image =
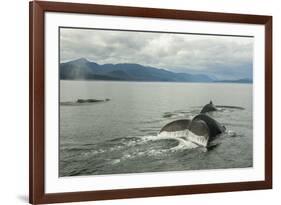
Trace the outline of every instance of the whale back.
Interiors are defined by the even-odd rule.
[[[207,104],[202,108],[203,109],[199,112],[201,113],[205,113],[213,111],[217,111],[217,108],[211,103]]]
[[[218,122],[216,120],[205,114],[199,114],[192,119],[195,121],[204,121],[207,125],[209,129],[209,140],[211,141],[219,134],[223,133],[225,131],[225,127],[223,126]]]
[[[189,128],[189,123],[190,125],[191,120],[187,119],[180,119],[182,120],[177,120],[167,124],[161,129],[159,133],[163,132],[164,131],[169,132],[173,132],[185,130]]]

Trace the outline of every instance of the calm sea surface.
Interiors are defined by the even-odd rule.
[[[122,82],[100,81],[68,81],[60,80],[60,164],[59,172],[60,176],[90,175],[127,173],[191,170],[208,169],[237,168],[251,167],[253,163],[252,154],[253,150],[252,117],[252,84],[167,83],[157,82]],[[192,148],[176,137],[170,137],[162,138],[157,135],[162,126],[174,120],[191,118],[198,114],[203,106],[211,100],[217,105],[243,107],[245,110],[230,108],[222,108],[218,111],[209,114],[226,127],[227,132],[216,140],[218,146],[211,150],[207,151],[201,148]],[[65,105],[65,102],[75,102],[78,98],[85,99],[91,98],[96,99],[109,99],[111,101],[88,104],[70,103]]]

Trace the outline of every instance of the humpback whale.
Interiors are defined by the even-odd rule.
[[[193,143],[198,145],[199,146],[208,147],[208,146],[212,140],[213,141],[216,137],[217,136],[222,133],[225,132],[226,128],[214,119],[206,114],[200,114],[195,116],[192,120],[187,119],[183,119],[174,121],[167,124],[161,129],[159,133],[160,135],[165,134],[176,136],[179,136]]]
[[[214,105],[212,101],[210,101],[210,103],[205,105],[202,109],[200,113],[205,113],[213,111],[217,111],[217,109],[215,105]]]
[[[218,105],[216,107],[211,100],[210,102],[203,107],[199,114],[195,116],[191,119],[182,119],[173,121],[167,124],[162,128],[158,134],[161,137],[170,137],[188,141],[189,142],[197,147],[199,146],[204,147],[208,150],[212,149],[218,145],[214,140],[222,133],[226,133],[229,135],[230,131],[226,131],[226,129],[223,125],[207,113],[213,111],[219,110],[216,108],[223,108],[236,109],[243,110],[243,107]],[[232,136],[236,136],[236,134],[232,132]]]

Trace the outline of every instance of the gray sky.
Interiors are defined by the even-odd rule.
[[[60,35],[61,44],[60,51],[61,61],[64,62],[83,57],[100,64],[113,63],[134,63],[166,69],[175,72],[198,73],[207,74],[218,79],[227,79],[252,78],[253,38],[249,37],[237,37],[206,35],[177,34],[142,32],[116,31],[86,29],[79,29],[61,28]]]

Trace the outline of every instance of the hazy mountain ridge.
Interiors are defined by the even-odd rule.
[[[65,80],[106,80],[129,81],[148,81],[171,82],[224,82],[222,81],[218,81],[214,79],[207,75],[200,74],[177,73],[170,71],[166,70],[148,66],[144,66],[139,64],[123,63],[117,64],[105,64],[101,65],[94,62],[89,61],[83,57],[79,59],[63,63],[60,64],[60,79]],[[237,83],[241,83],[238,79]],[[245,80],[244,78],[240,80]]]

